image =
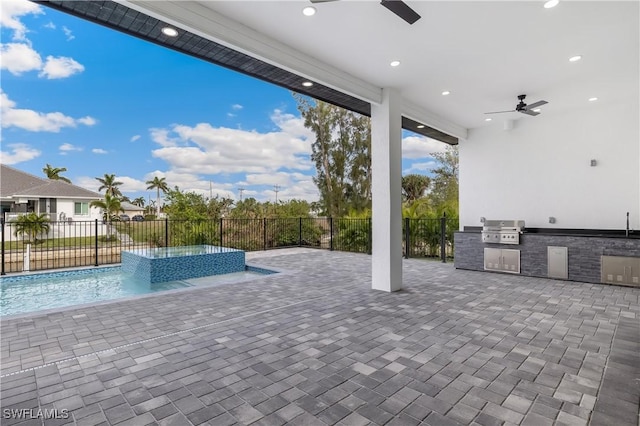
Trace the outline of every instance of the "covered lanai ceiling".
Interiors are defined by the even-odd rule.
[[[341,1],[314,3],[317,13],[313,16],[303,16],[302,9],[312,4],[307,1],[148,1],[132,0],[118,3],[192,33],[261,60],[324,87],[345,93],[365,102],[379,102],[382,87],[398,88],[405,100],[404,116],[464,139],[467,129],[496,124],[505,119],[542,120],[547,116],[596,107],[598,103],[639,103],[640,11],[638,1],[562,1],[555,8],[545,9],[542,1],[406,1],[422,17],[411,26],[375,1]],[[538,118],[515,113],[493,115],[494,122],[486,122],[484,112],[514,109],[519,94],[526,94],[528,103],[543,99],[549,101]],[[570,63],[569,58],[581,54],[582,60]],[[394,59],[401,62],[396,68],[389,65]]]

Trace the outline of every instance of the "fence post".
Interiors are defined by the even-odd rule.
[[[220,246],[223,246],[223,218],[220,218],[219,221],[219,242]]]
[[[267,220],[266,218],[267,217],[263,218],[263,250],[267,250]]]
[[[334,249],[334,245],[333,236],[334,232],[333,225],[333,217],[331,217],[329,218],[330,224],[330,251],[333,251]]]
[[[367,252],[370,256],[372,253],[372,218],[368,218],[368,222],[367,241]]]
[[[410,248],[410,220],[408,217],[404,219],[405,225],[405,258],[409,260],[410,254],[409,252]]]
[[[302,245],[302,217],[300,217],[299,220],[299,235],[298,246],[301,247]]]
[[[5,221],[4,217],[0,219],[0,226],[2,227],[1,234],[1,267],[0,275],[6,275],[5,268]]]
[[[95,261],[94,266],[99,266],[98,245],[98,219],[95,219],[94,222],[94,241],[95,257]]]
[[[443,217],[441,218],[440,229],[441,236],[440,240],[441,250],[441,257],[442,263],[446,263],[446,213],[443,213]]]
[[[169,247],[169,240],[168,223],[168,218],[165,218],[165,247]]]

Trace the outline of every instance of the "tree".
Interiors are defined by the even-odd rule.
[[[148,190],[156,189],[157,193],[156,201],[157,212],[158,217],[160,213],[160,204],[159,200],[160,196],[160,191],[166,194],[169,188],[164,177],[160,178],[155,176],[153,180],[146,181],[147,187]]]
[[[90,206],[100,208],[103,212],[103,219],[106,221],[111,221],[113,216],[120,212],[125,212],[121,205],[121,202],[119,198],[106,193],[103,200],[98,200],[90,202]]]
[[[139,207],[145,208],[145,203],[146,201],[144,197],[137,197],[131,201],[132,203],[133,204]]]
[[[256,219],[265,217],[264,206],[253,197],[249,197],[241,201],[236,202],[236,206],[231,212],[231,217],[241,219]]]
[[[208,218],[207,213],[207,204],[203,195],[195,192],[183,192],[177,186],[173,189],[166,189],[165,206],[164,211],[171,219],[180,220],[204,220]]]
[[[37,236],[42,233],[48,233],[50,226],[47,214],[38,214],[33,212],[22,215],[13,221],[15,230],[14,233],[16,236],[21,235],[26,236],[29,243],[37,241]]]
[[[293,94],[305,124],[315,135],[311,158],[316,166],[316,176],[313,181],[319,189],[322,209],[327,215],[336,217],[346,214],[349,210],[363,211],[371,206],[371,131],[369,118],[327,103]]]
[[[433,170],[432,187],[430,197],[435,208],[441,212],[447,212],[448,216],[452,214],[458,217],[458,191],[459,185],[458,181],[459,161],[459,155],[457,146],[447,146],[446,152],[440,153],[432,153],[431,156],[439,163],[439,167]]]
[[[121,197],[122,193],[118,187],[124,183],[116,180],[115,174],[104,174],[103,178],[96,177],[95,179],[99,181],[101,185],[98,190],[99,191],[105,189],[105,195],[108,195],[117,197]]]
[[[42,169],[47,178],[53,180],[59,180],[63,181],[67,183],[71,183],[71,180],[59,174],[67,171],[67,168],[63,168],[53,167],[47,163],[45,167]]]
[[[427,176],[416,174],[410,174],[402,177],[402,191],[406,202],[411,202],[423,197],[430,184],[431,179]]]

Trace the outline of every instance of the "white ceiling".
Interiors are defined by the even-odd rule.
[[[597,103],[588,103],[588,97],[599,97],[598,103],[639,102],[640,10],[638,1],[561,1],[556,8],[544,9],[542,1],[405,1],[423,17],[413,25],[409,25],[375,1],[342,1],[316,3],[317,14],[306,18],[301,10],[312,3],[305,1],[212,1],[188,2],[175,2],[169,18],[166,11],[156,14],[193,31],[188,19],[180,15],[190,7],[201,16],[210,13],[217,18],[195,32],[273,63],[277,62],[281,52],[299,58],[299,62],[280,63],[285,68],[334,87],[357,94],[362,92],[348,89],[346,85],[381,88],[390,87],[399,89],[406,100],[428,113],[465,128],[485,126],[507,119],[541,120],[547,115],[564,113],[570,109],[591,108]],[[486,123],[484,112],[514,109],[519,94],[527,94],[528,104],[541,99],[549,101],[538,118],[512,113],[494,116],[494,123]],[[329,64],[329,69],[309,68],[319,62]],[[337,71],[345,72],[340,83],[334,83]],[[391,60],[401,60],[401,66],[394,68],[388,66]],[[582,61],[570,63],[568,57],[582,55]],[[132,1],[137,5],[161,3]],[[244,41],[239,42],[238,33],[246,35]],[[441,96],[443,90],[451,91],[450,96]]]

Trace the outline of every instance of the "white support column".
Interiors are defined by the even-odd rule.
[[[401,142],[402,131],[401,124],[401,98],[397,89],[383,89],[383,99],[381,104],[372,104],[371,111],[372,135],[372,145],[371,149],[372,161],[372,237],[373,241],[372,252],[372,289],[390,292],[400,290],[402,286],[402,232],[401,163],[402,159]]]

